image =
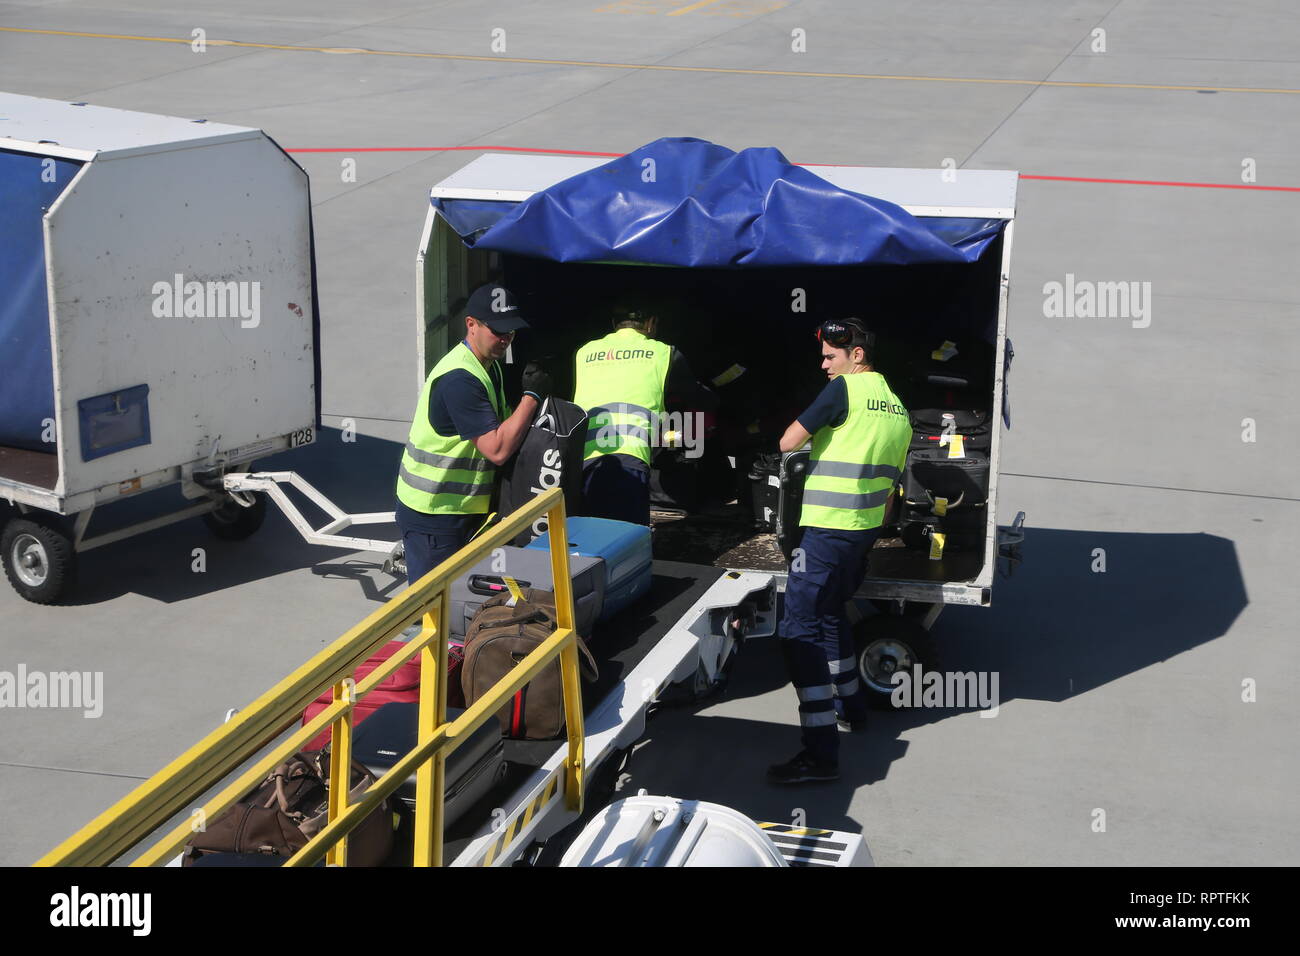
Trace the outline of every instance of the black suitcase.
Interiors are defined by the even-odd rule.
[[[554,591],[549,550],[503,546],[477,564],[464,576],[454,581],[451,588],[450,633],[453,638],[464,638],[471,620],[487,600],[508,590],[505,575],[513,577],[521,588],[532,588]],[[569,559],[574,598],[575,628],[582,637],[589,638],[603,607],[608,573],[603,558],[583,556],[571,553]]]
[[[983,544],[987,514],[986,506],[958,507],[941,516],[933,513],[928,505],[905,504],[900,519],[900,535],[906,546],[918,550],[930,551],[933,543],[932,534],[939,531],[945,535],[942,553],[979,551]]]
[[[932,448],[915,449],[909,452],[903,480],[904,497],[907,502],[928,507],[937,498],[946,498],[950,508],[970,507],[986,503],[988,495],[990,464],[988,456],[968,449],[962,458],[950,458],[948,445]]]
[[[450,826],[470,807],[484,797],[505,775],[504,743],[498,721],[492,717],[455,749],[445,760],[445,823]],[[395,702],[383,705],[353,732],[353,757],[378,778],[414,749],[418,741],[418,703]],[[413,773],[395,793],[413,811],[416,798],[416,778]],[[464,711],[449,707],[447,711],[448,720],[456,720]]]
[[[963,409],[957,406],[911,409],[913,429],[912,449],[947,447],[940,441],[947,436],[961,435],[966,449],[987,454],[990,450],[992,437],[991,416],[985,411]]]
[[[781,460],[778,494],[778,503],[775,532],[778,545],[788,561],[802,539],[803,529],[800,524],[804,487],[810,454],[809,450],[800,450],[783,454]]]
[[[748,501],[756,528],[768,532],[774,532],[776,528],[781,486],[781,453],[759,453],[749,464],[745,473],[747,494],[741,500]]]

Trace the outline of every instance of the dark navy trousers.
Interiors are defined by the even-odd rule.
[[[621,454],[605,454],[585,463],[583,473],[583,504],[585,515],[623,521],[649,526],[650,496],[650,470],[640,459]]]
[[[852,721],[866,719],[866,697],[859,678],[851,623],[845,617],[845,608],[865,576],[869,554],[880,528],[858,531],[806,527],[801,544],[792,557],[780,633],[787,670],[797,694],[804,748],[818,760],[838,763],[838,740],[837,717]]]
[[[395,520],[401,533],[404,547],[408,584],[414,584],[434,567],[460,550],[473,536],[487,518],[487,514],[453,515],[430,515],[415,511],[397,501]]]

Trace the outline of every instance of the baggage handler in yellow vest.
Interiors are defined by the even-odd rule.
[[[490,282],[471,293],[465,312],[465,338],[445,355],[429,373],[419,399],[398,474],[396,518],[404,543],[408,582],[412,584],[467,543],[488,517],[497,467],[505,463],[519,448],[543,400],[551,393],[551,377],[531,364],[525,369],[519,407],[512,412],[505,398],[500,363],[518,330],[528,328],[511,293],[505,287]]]
[[[865,728],[867,703],[859,678],[852,632],[843,610],[865,576],[869,554],[883,524],[886,507],[902,474],[912,433],[908,412],[873,365],[874,337],[860,320],[851,318],[823,323],[818,330],[823,367],[830,380],[815,402],[788,427],[779,444],[783,453],[801,448],[811,437],[812,445],[800,519],[805,534],[791,561],[780,633],[787,669],[798,696],[803,749],[793,760],[769,768],[768,779],[781,784],[838,779],[838,727],[855,732]]]
[[[614,309],[614,331],[581,347],[575,355],[575,401],[589,416],[583,471],[584,510],[588,515],[649,525],[650,474],[653,449],[659,445],[667,403],[703,412],[716,409],[718,397],[698,383],[681,353],[666,343],[656,340],[657,317],[648,309],[623,307]]]

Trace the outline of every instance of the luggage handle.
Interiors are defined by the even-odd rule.
[[[491,596],[507,592],[509,589],[505,582],[504,577],[499,575],[473,574],[469,577],[468,586],[470,591],[477,594]],[[521,589],[531,587],[531,581],[516,578],[516,582]]]
[[[478,622],[479,632],[500,627],[510,627],[533,622],[550,623],[553,629],[556,623],[554,618],[541,609],[534,608],[522,614],[513,616],[506,619]]]
[[[913,505],[925,504],[928,503],[932,508],[935,502],[935,497],[929,489],[923,489],[927,498],[927,502],[921,502],[908,500],[907,503]],[[947,506],[947,510],[951,510],[960,506],[964,499],[964,489],[955,501],[950,501]]]

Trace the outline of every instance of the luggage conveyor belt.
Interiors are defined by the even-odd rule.
[[[756,530],[748,512],[733,504],[706,514],[690,515],[655,515],[655,548],[658,553],[670,553],[688,561],[717,564],[720,568],[777,574],[783,591],[788,565],[773,533]],[[907,582],[934,590],[950,585],[963,586],[977,579],[984,567],[984,550],[952,551],[937,560],[931,559],[928,551],[905,547],[900,537],[887,537],[877,541],[871,553],[867,584],[878,583]],[[930,600],[942,600],[940,592]]]
[[[651,588],[643,597],[611,619],[598,624],[588,644],[599,665],[599,679],[583,686],[584,712],[589,713],[632,671],[724,573],[724,569],[680,562],[655,560]],[[445,832],[444,849],[446,860],[454,859],[471,841],[490,809],[505,805],[507,798],[516,790],[564,744],[562,740],[540,741],[507,741],[504,748],[509,768],[504,778],[484,799],[484,816],[468,813]]]

